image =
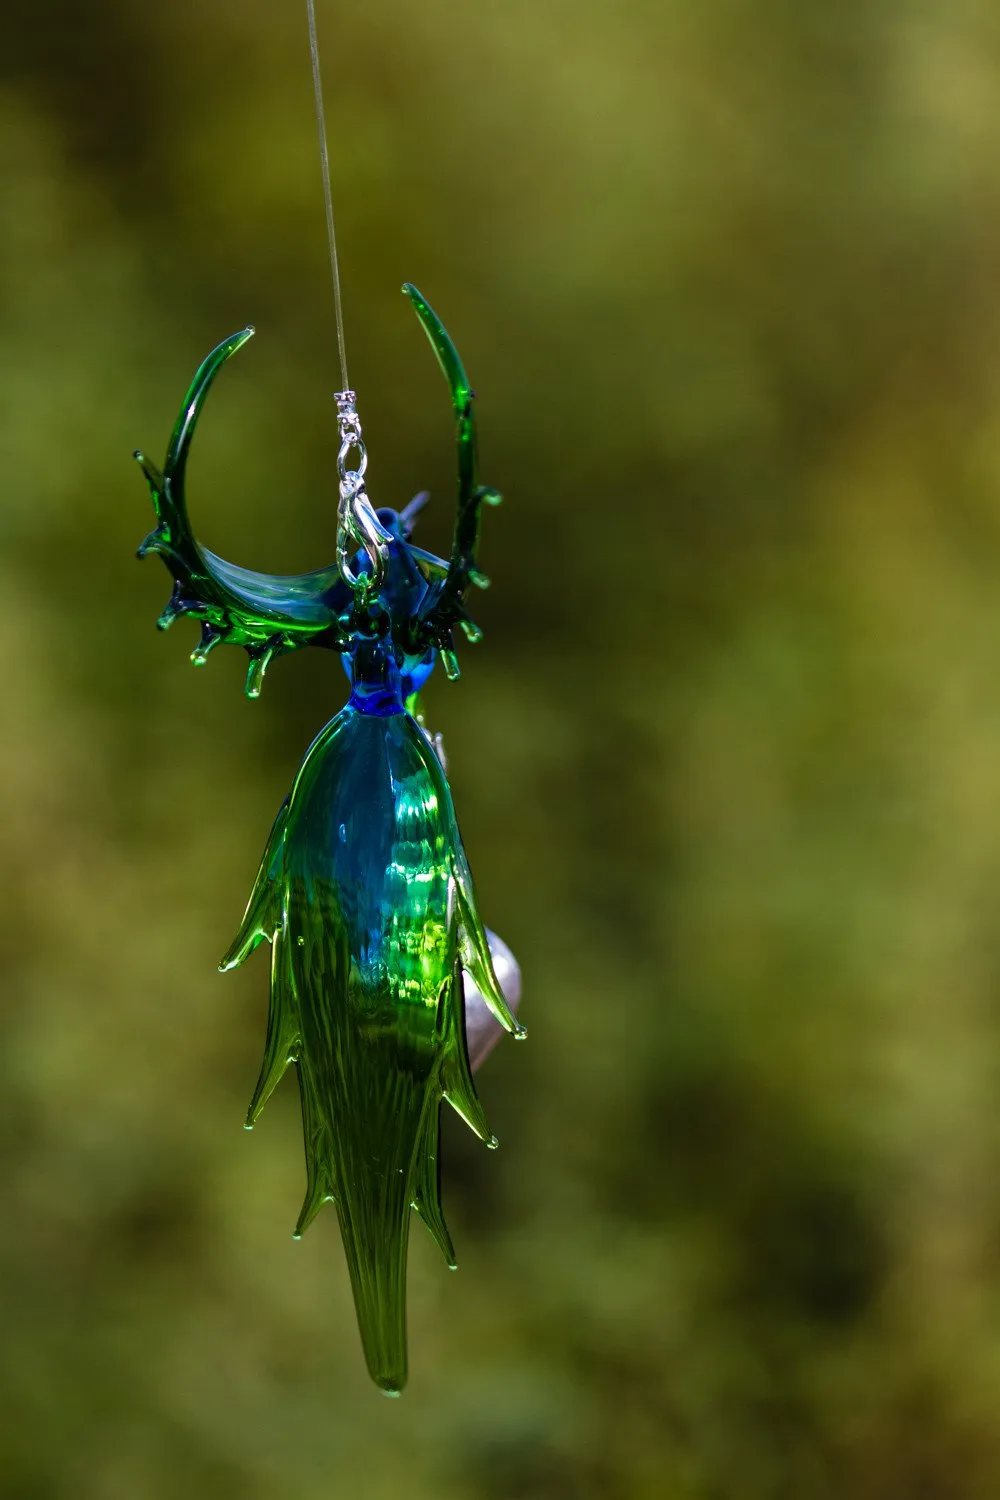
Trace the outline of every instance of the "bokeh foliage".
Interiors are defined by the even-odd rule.
[[[162,568],[129,560],[151,519],[131,447],[158,455],[193,367],[215,341],[252,319],[260,334],[213,393],[191,468],[193,516],[210,546],[252,567],[303,569],[333,554],[335,376],[302,7],[291,0],[112,0],[86,9],[55,0],[9,11],[0,55],[0,638],[6,675],[0,743],[3,1183],[0,1492],[20,1500],[317,1500],[360,1494],[367,1500],[996,1500],[1000,1476],[1000,15],[988,0],[713,0],[320,2],[352,360],[378,504],[434,489],[426,544],[445,542],[453,487],[448,398],[398,284],[412,278],[445,316],[480,392],[483,476],[508,498],[485,522],[484,644],[465,651],[463,683],[431,690],[485,914],[522,959],[530,1042],[501,1048],[481,1079],[500,1154],[448,1133],[445,1197],[463,1268],[450,1278],[416,1229],[411,1276],[411,1389],[389,1406],[365,1379],[333,1216],[291,1243],[303,1177],[293,1088],[250,1138],[239,1129],[264,1034],[265,968],[216,977],[272,817],[308,740],[343,697],[339,667],[316,652],[278,663],[257,706],[241,700],[242,658],[187,666],[186,640],[151,629],[169,588]]]

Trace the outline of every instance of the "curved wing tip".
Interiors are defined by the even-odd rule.
[[[241,329],[224,339],[214,352],[217,355],[221,353],[225,359],[237,352],[256,334],[256,327],[252,324],[248,324]]]

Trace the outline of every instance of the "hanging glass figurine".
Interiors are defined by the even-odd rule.
[[[458,504],[451,557],[447,562],[415,546],[410,539],[422,495],[400,512],[373,509],[364,485],[367,460],[353,391],[338,392],[340,490],[336,564],[306,575],[274,576],[238,568],[199,545],[191,529],[185,499],[185,467],[199,415],[215,375],[254,332],[250,327],[220,343],[198,369],[172,434],[162,474],[139,453],[158,521],[138,552],[160,554],[176,582],[158,627],[187,614],[201,622],[201,639],[191,658],[199,666],[219,644],[240,644],[250,656],[245,692],[255,698],[273,659],[307,645],[339,652],[351,682],[350,700],[315,739],[275,820],[239,933],[219,967],[235,969],[266,939],[271,945],[270,1007],[263,1064],[246,1121],[251,1127],[291,1061],[298,1067],[308,1185],[295,1233],[300,1236],[325,1200],[336,1204],[368,1369],[381,1389],[396,1394],[406,1381],[405,1281],[410,1208],[421,1216],[452,1267],[456,1260],[441,1206],[438,1163],[439,1107],[445,1099],[489,1146],[495,1145],[473,1083],[465,1026],[464,971],[500,1025],[517,1038],[524,1035],[497,981],[441,758],[420,718],[418,694],[439,656],[449,679],[456,677],[455,627],[474,642],[481,634],[465,610],[467,589],[488,583],[476,566],[481,507],[500,498],[478,482],[473,394],[456,349],[435,313],[413,286],[406,287],[448,381],[457,422]]]

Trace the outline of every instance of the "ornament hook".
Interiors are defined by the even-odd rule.
[[[342,579],[355,594],[363,596],[380,589],[385,577],[388,546],[392,539],[391,535],[380,523],[368,497],[364,480],[368,459],[356,406],[356,393],[350,389],[335,393],[341,444],[338,456],[339,494],[337,532],[337,564]],[[361,566],[355,574],[351,567],[353,553],[360,548],[367,555],[371,569],[366,573]],[[351,466],[348,461],[353,451],[357,456]]]

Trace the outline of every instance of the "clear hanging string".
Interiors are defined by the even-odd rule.
[[[379,589],[384,579],[390,535],[380,524],[366,492],[364,478],[368,458],[356,408],[356,393],[349,387],[339,266],[315,8],[315,0],[306,0],[316,119],[318,137],[342,388],[335,395],[341,444],[338,456],[339,492],[337,535],[337,563],[343,581],[362,599]],[[351,569],[352,556],[358,548],[368,556],[369,568]]]
[[[336,237],[330,167],[315,9],[315,0],[306,0],[315,107],[326,218],[328,243],[334,299],[342,388],[345,393],[349,389],[341,289]]]

